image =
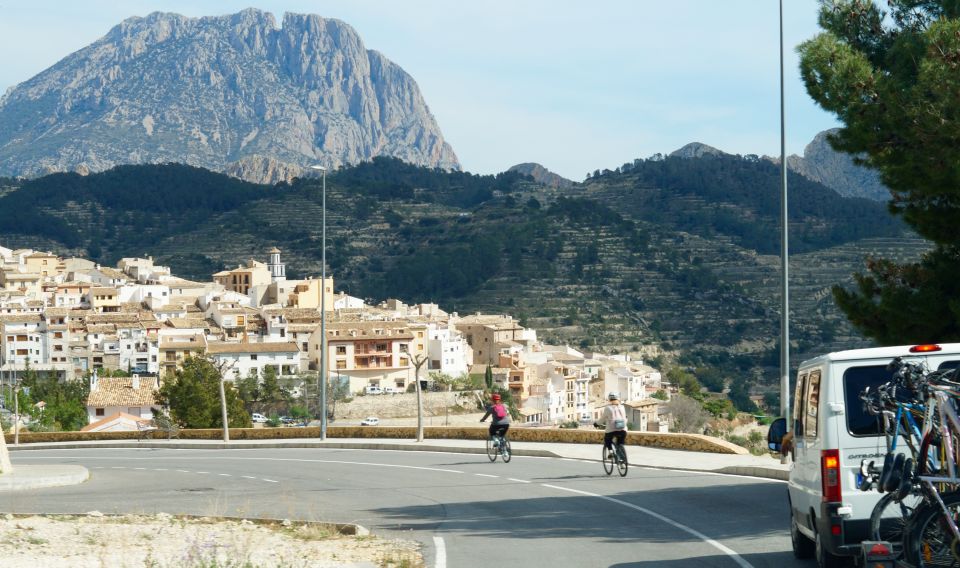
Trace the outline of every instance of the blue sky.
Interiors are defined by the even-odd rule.
[[[777,0],[603,0],[596,2],[557,0],[527,0],[471,2],[440,0],[360,0],[166,1],[146,0],[62,2],[51,0],[0,0],[0,92],[29,78],[99,38],[125,18],[162,10],[192,16],[230,14],[252,6],[273,13],[279,23],[284,12],[312,13],[344,20],[358,31],[367,48],[380,51],[411,74],[466,171],[494,174],[520,162],[537,162],[566,177],[581,181],[587,172],[674,150],[691,141],[703,142],[731,153],[780,155]],[[817,0],[785,0],[787,153],[800,153],[817,132],[838,125],[832,116],[820,110],[807,96],[798,75],[794,46],[816,34]]]

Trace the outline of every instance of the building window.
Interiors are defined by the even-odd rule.
[[[103,408],[96,408],[95,414],[97,415],[95,416],[104,416],[105,414],[105,409]]]
[[[346,353],[346,346],[336,346],[336,354],[339,355],[345,355]]]
[[[347,365],[345,360],[337,360],[336,363],[336,369],[345,369]]]
[[[250,357],[251,360],[257,360],[258,356],[255,354],[251,354]]]

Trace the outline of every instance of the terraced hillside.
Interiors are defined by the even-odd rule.
[[[617,352],[722,354],[747,375],[750,368],[773,382],[779,324],[779,248],[777,178],[770,164],[730,157],[678,158],[594,176],[584,184],[561,189],[541,186],[519,173],[483,176],[418,168],[387,158],[330,173],[327,179],[327,260],[339,290],[375,301],[394,296],[409,301],[431,301],[450,311],[512,313],[547,340]],[[27,246],[90,257],[111,264],[122,257],[150,255],[185,277],[208,280],[212,273],[255,257],[263,261],[270,246],[280,247],[290,278],[320,274],[321,206],[319,179],[267,186],[248,184],[195,168],[171,165],[126,167],[84,178],[70,174],[17,183],[0,198],[0,245],[11,247]],[[867,254],[904,260],[916,258],[927,246],[890,218],[881,204],[841,198],[820,185],[792,176],[791,226],[792,242],[792,334],[800,356],[865,344],[835,308],[828,289],[836,283],[849,283]]]

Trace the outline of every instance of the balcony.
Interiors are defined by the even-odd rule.
[[[372,346],[359,346],[354,349],[354,355],[389,355],[392,353],[389,346],[383,346],[379,348]]]

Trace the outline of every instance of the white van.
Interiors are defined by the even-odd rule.
[[[902,357],[904,361],[922,362],[927,370],[932,371],[960,366],[960,344],[933,344],[852,350],[832,353],[803,362],[798,369],[792,402],[793,434],[791,456],[794,463],[789,475],[788,496],[791,515],[791,535],[794,553],[799,558],[815,557],[820,568],[842,566],[852,556],[860,555],[860,542],[870,539],[870,514],[881,495],[877,490],[863,491],[858,489],[861,461],[875,460],[877,466],[882,465],[886,445],[877,418],[865,412],[860,396],[865,387],[878,385],[892,378],[886,366],[894,357]],[[772,423],[768,440],[772,449],[780,452],[787,421],[782,418]]]
[[[365,393],[369,395],[379,395],[383,393],[383,391],[380,386],[371,385],[365,388]]]

